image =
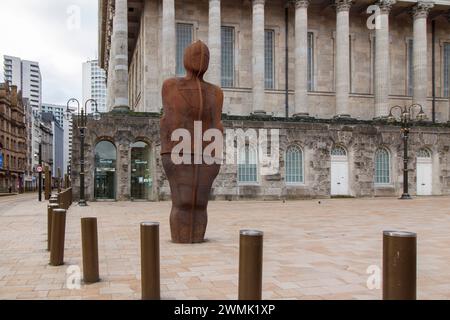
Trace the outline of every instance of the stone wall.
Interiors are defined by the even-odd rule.
[[[280,129],[280,173],[268,176],[260,176],[257,185],[239,185],[237,178],[237,165],[223,165],[220,173],[214,185],[212,197],[216,199],[284,199],[325,198],[330,197],[331,180],[330,175],[331,158],[330,152],[334,145],[340,145],[347,150],[349,162],[349,192],[352,197],[399,196],[402,191],[403,174],[402,167],[403,148],[400,131],[400,127],[367,121],[340,122],[335,120],[287,121],[282,118],[261,120],[244,117],[231,117],[223,122],[227,129]],[[110,113],[103,115],[102,121],[94,122],[91,118],[88,122],[86,145],[86,198],[92,202],[94,195],[94,147],[99,141],[106,140],[113,142],[117,149],[118,155],[116,181],[116,200],[130,200],[130,165],[131,161],[130,148],[131,144],[137,141],[146,141],[151,147],[152,157],[153,188],[149,200],[155,201],[170,199],[170,190],[160,160],[159,115],[141,113],[119,114]],[[446,125],[435,125],[427,124],[412,128],[410,136],[410,192],[413,196],[416,192],[416,153],[424,147],[432,152],[433,174],[433,195],[450,195],[450,127]],[[289,145],[297,145],[303,150],[304,158],[305,183],[297,186],[290,186],[285,183],[285,151]],[[391,184],[377,187],[374,182],[374,153],[380,146],[389,150],[391,157]],[[73,143],[72,176],[75,195],[79,195],[79,133],[75,126]]]

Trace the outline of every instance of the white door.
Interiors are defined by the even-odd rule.
[[[331,165],[331,196],[340,195],[348,195],[348,161],[336,161],[332,160]]]
[[[422,158],[417,158],[417,195],[424,195],[424,196],[433,194],[432,193],[432,165],[431,161],[423,161],[426,159]]]

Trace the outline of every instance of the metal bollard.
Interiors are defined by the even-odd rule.
[[[47,208],[48,208],[47,213],[47,243],[48,241],[47,247],[47,251],[50,251],[51,247],[51,242],[52,224],[52,220],[53,210],[59,208],[59,205],[56,203],[50,203]]]
[[[416,300],[417,261],[417,237],[416,233],[400,231],[383,231],[383,300]]]
[[[100,281],[99,274],[98,244],[97,218],[81,218],[82,245],[83,267],[84,283],[94,283]]]
[[[140,225],[141,243],[141,282],[142,300],[160,300],[160,256],[159,233],[159,223],[155,222],[145,222]]]
[[[51,244],[50,261],[50,265],[55,266],[59,266],[64,264],[64,254],[65,234],[66,214],[66,210],[62,209],[54,209],[52,215],[52,221]]]
[[[262,300],[262,273],[263,251],[263,232],[255,230],[241,230],[240,235],[239,271],[239,291],[238,300]]]

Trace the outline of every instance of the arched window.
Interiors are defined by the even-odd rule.
[[[94,194],[96,199],[102,199],[115,200],[116,169],[117,154],[115,145],[108,141],[101,141],[96,145],[95,150],[95,177]]]
[[[238,182],[243,183],[257,183],[258,179],[257,178],[257,152],[255,147],[247,145],[240,150],[238,158]]]
[[[299,147],[295,146],[291,146],[287,148],[285,162],[286,160],[286,183],[289,184],[304,183],[303,158],[303,152]]]
[[[341,146],[336,146],[332,149],[331,154],[333,156],[347,156],[347,153],[345,149]]]
[[[431,158],[431,153],[428,149],[424,148],[418,151],[417,156],[419,158]]]
[[[378,184],[389,184],[391,180],[390,179],[390,156],[389,152],[385,148],[381,148],[376,151],[375,158],[375,183]]]

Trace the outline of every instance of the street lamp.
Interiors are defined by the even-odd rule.
[[[418,104],[413,104],[409,106],[400,106],[398,105],[391,107],[389,115],[386,120],[390,123],[394,123],[398,122],[401,123],[401,129],[403,141],[404,152],[403,157],[403,161],[404,165],[403,172],[404,179],[403,180],[403,193],[400,199],[411,199],[411,196],[409,195],[408,176],[408,164],[409,160],[408,153],[408,143],[410,128],[410,124],[414,122],[425,121],[427,117],[423,110],[422,106]],[[393,111],[393,110],[397,109],[401,111],[400,119],[394,116]],[[415,109],[419,109],[419,113],[415,116],[413,114]]]
[[[40,171],[38,173],[38,201],[41,202],[42,200],[42,167],[43,169],[42,160],[42,141],[41,143],[42,138],[42,134],[39,134],[39,138],[38,153],[34,155],[34,156],[38,158],[38,165],[40,169],[39,168]]]
[[[92,102],[95,106],[95,111],[93,114],[93,118],[96,122],[101,119],[101,115],[98,111],[98,105],[96,100],[90,99],[85,102],[84,109],[82,106],[80,110],[80,104],[77,99],[71,98],[67,103],[66,113],[65,115],[67,120],[72,116],[72,112],[69,105],[73,102],[77,104],[77,126],[79,130],[80,136],[80,191],[80,195],[79,206],[88,206],[85,197],[85,176],[84,167],[85,163],[84,154],[84,145],[86,132],[87,120],[87,104]]]
[[[42,153],[42,135],[40,126],[41,124],[41,114],[37,112],[34,112],[33,115],[34,120],[33,121],[35,126],[37,123],[39,132],[38,136],[39,140],[38,149],[38,153],[33,156],[38,159],[38,167],[40,168],[38,174],[38,201],[42,203],[42,170],[43,166]]]

